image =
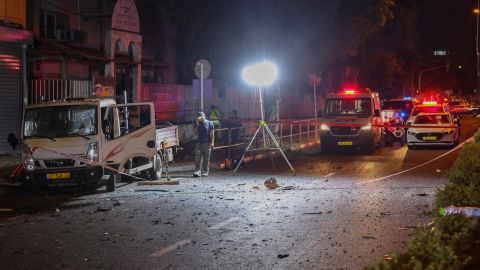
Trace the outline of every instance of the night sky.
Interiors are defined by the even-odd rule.
[[[252,1],[215,0],[194,2],[178,0],[174,2],[178,9],[171,14],[186,14],[182,17],[173,16],[180,28],[180,79],[186,82],[193,76],[191,67],[199,58],[205,58],[212,62],[214,79],[238,80],[239,68],[250,62],[263,58],[272,58],[279,66],[281,71],[289,76],[281,76],[283,80],[293,79],[295,83],[304,83],[309,73],[322,73],[325,80],[332,83],[323,86],[328,89],[338,87],[345,65],[354,65],[360,69],[360,82],[394,96],[405,88],[412,89],[411,78],[420,70],[448,63],[457,70],[450,69],[448,76],[439,72],[432,72],[425,75],[425,85],[443,90],[461,88],[463,92],[473,90],[475,83],[475,28],[476,18],[472,11],[477,2],[473,0],[425,0],[419,1],[403,0],[395,1],[395,5],[387,7],[389,1],[307,1],[273,0]],[[449,52],[449,57],[433,57],[433,50],[445,50]],[[415,17],[415,2],[417,6],[417,12]]]
[[[474,57],[475,35],[475,16],[472,11],[476,5],[476,1],[472,0],[462,0],[458,1],[450,0],[421,0],[419,7],[419,22],[418,26],[419,30],[420,41],[419,45],[424,49],[431,50],[436,48],[441,49],[453,50],[463,55]]]

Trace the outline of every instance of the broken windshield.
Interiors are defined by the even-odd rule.
[[[34,108],[27,109],[25,113],[24,130],[24,137],[27,138],[35,138],[33,137],[45,138],[68,137],[73,136],[87,136],[97,134],[97,111],[96,106],[86,105],[70,105],[66,106],[54,106]]]

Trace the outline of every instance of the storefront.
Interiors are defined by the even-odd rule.
[[[30,32],[22,29],[12,28],[0,25],[0,83],[1,81],[0,91],[0,154],[10,153],[14,151],[14,145],[17,150],[19,146],[14,144],[20,139],[20,135],[23,106],[24,106],[26,97],[26,80],[25,69],[27,45],[32,43],[32,36]],[[10,135],[11,132],[14,136]]]

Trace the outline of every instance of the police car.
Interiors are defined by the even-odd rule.
[[[418,114],[423,113],[449,113],[456,124],[461,125],[460,120],[457,113],[453,112],[450,107],[447,103],[439,103],[436,101],[425,101],[421,103],[420,103],[414,107],[410,115],[407,120],[406,124],[409,125],[414,122],[415,119]]]
[[[458,144],[460,135],[460,128],[454,121],[450,113],[419,113],[410,126],[407,132],[407,144],[409,149],[413,149],[418,146],[455,146]]]

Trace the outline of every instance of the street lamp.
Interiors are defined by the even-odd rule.
[[[250,85],[255,86],[259,93],[260,108],[261,118],[259,125],[251,139],[242,156],[236,167],[233,172],[235,174],[242,163],[245,157],[246,153],[250,151],[255,151],[250,149],[257,136],[259,132],[261,128],[263,132],[264,149],[268,150],[272,150],[272,148],[267,148],[266,141],[266,135],[268,135],[275,146],[277,150],[279,150],[289,167],[294,172],[293,168],[272,132],[265,121],[262,88],[270,85],[277,79],[278,75],[278,69],[272,62],[264,61],[259,63],[245,67],[242,71],[242,76],[245,82]]]
[[[421,82],[423,73],[439,69],[444,68],[448,71],[449,67],[449,63],[447,61],[447,63],[443,65],[430,68],[424,69],[419,71],[418,86],[418,93],[422,92],[421,91]],[[413,97],[413,92],[412,95]]]

